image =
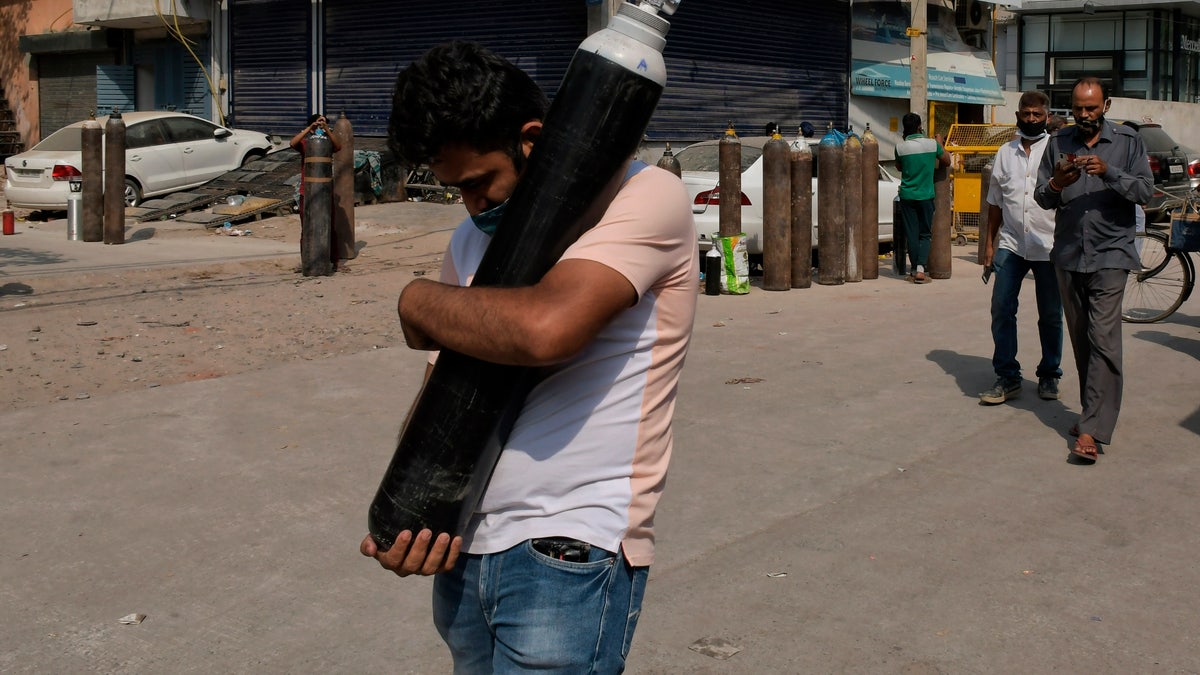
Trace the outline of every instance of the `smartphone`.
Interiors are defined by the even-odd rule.
[[[985,285],[989,283],[991,277],[994,271],[994,266],[990,264],[984,267],[982,275],[982,280]]]
[[[1059,162],[1066,160],[1073,165],[1076,160],[1076,154],[1072,153],[1059,153],[1058,158]]]

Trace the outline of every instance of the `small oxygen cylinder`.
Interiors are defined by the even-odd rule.
[[[715,243],[706,254],[704,267],[705,275],[705,295],[719,295],[721,286],[720,281],[722,273],[722,257],[720,252]]]
[[[606,28],[588,37],[575,53],[519,182],[474,277],[472,286],[521,286],[536,283],[584,231],[596,224],[618,189],[666,84],[666,70],[662,53],[669,24],[657,12],[673,13],[679,0],[656,0],[623,4]],[[368,514],[368,529],[381,549],[389,549],[401,531],[462,534],[481,496],[526,395],[536,383],[536,369],[490,363],[443,349],[406,425]]]

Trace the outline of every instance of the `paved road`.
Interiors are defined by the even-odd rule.
[[[143,268],[227,262],[277,256],[296,253],[297,245],[250,236],[199,236],[177,237],[159,236],[163,230],[178,230],[184,224],[171,222],[132,225],[128,227],[125,243],[118,245],[68,240],[65,219],[48,221],[18,223],[15,235],[0,237],[0,279],[111,271],[133,268]],[[235,229],[255,228],[255,222]]]
[[[694,343],[678,397],[676,454],[658,521],[659,550],[628,670],[633,673],[735,673],[1200,672],[1200,552],[1193,512],[1200,487],[1200,305],[1191,302],[1164,324],[1126,327],[1126,403],[1114,443],[1093,467],[1069,462],[1067,431],[1079,409],[1074,375],[1065,378],[1063,401],[1040,401],[1028,380],[1023,398],[995,408],[979,406],[974,395],[991,382],[987,297],[967,248],[955,248],[954,278],[917,287],[890,276],[857,284],[735,297],[701,297]],[[0,672],[448,673],[450,663],[429,621],[429,580],[392,579],[356,553],[370,502],[423,366],[422,356],[402,349],[385,349],[220,378],[0,414]],[[1037,344],[1031,305],[1021,317],[1022,358],[1032,365]],[[704,639],[735,653],[725,660],[688,648]],[[147,615],[139,626],[117,621],[130,612]]]

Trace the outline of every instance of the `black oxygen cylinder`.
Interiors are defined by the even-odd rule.
[[[323,276],[332,274],[334,270],[331,253],[332,231],[333,152],[331,139],[320,128],[305,139],[305,152],[302,178],[304,191],[301,242],[302,272],[304,276]]]
[[[625,3],[606,28],[587,38],[576,52],[544,122],[521,179],[475,275],[473,286],[521,286],[536,283],[582,233],[597,223],[618,190],[667,80],[662,52],[669,24],[649,8]],[[400,532],[427,529],[461,535],[480,498],[525,397],[536,382],[535,369],[495,364],[443,349],[415,405],[368,513],[368,529],[381,549],[389,549]],[[672,13],[677,2],[668,1],[664,11]]]

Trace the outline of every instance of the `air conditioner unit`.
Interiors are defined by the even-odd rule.
[[[957,26],[960,30],[966,32],[978,31],[982,32],[988,30],[990,26],[992,5],[978,0],[959,0],[956,11]]]

